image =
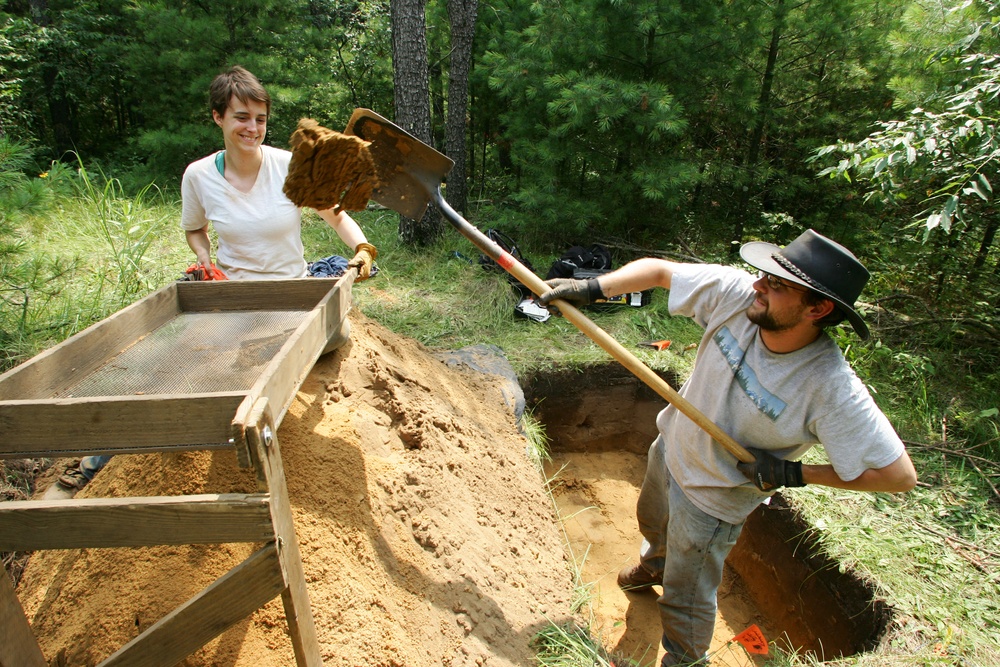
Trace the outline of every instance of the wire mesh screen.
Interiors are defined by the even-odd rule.
[[[309,311],[233,311],[182,313],[138,340],[81,380],[54,393],[52,398],[124,396],[150,394],[185,394],[244,391],[250,389],[293,331],[302,323]]]

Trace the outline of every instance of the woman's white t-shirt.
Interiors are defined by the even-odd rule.
[[[218,236],[217,266],[231,279],[238,280],[305,278],[307,271],[301,235],[301,210],[286,197],[282,190],[291,157],[291,152],[262,145],[262,163],[254,187],[247,193],[241,192],[224,179],[216,166],[216,153],[189,164],[182,179],[182,208],[181,227],[187,231],[196,231],[211,223]]]

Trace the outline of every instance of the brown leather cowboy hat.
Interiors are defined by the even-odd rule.
[[[783,248],[767,242],[750,242],[743,245],[740,251],[742,258],[753,267],[792,283],[804,286],[832,300],[845,316],[862,339],[869,339],[869,330],[862,318],[854,309],[854,305],[870,277],[870,273],[851,252],[839,244],[809,229]]]

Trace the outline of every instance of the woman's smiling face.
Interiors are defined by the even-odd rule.
[[[243,101],[232,95],[223,117],[219,115],[217,111],[213,111],[213,118],[223,132],[226,149],[234,151],[247,151],[256,152],[265,137],[268,115],[266,103],[251,100]]]

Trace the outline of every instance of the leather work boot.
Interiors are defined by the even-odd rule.
[[[621,570],[617,578],[617,583],[620,588],[627,592],[641,592],[649,589],[654,585],[662,585],[662,575],[655,575],[649,572],[640,562],[632,566],[629,566]]]
[[[70,491],[78,491],[83,489],[90,481],[84,474],[78,466],[67,468],[65,472],[57,480],[57,484],[63,488]]]

